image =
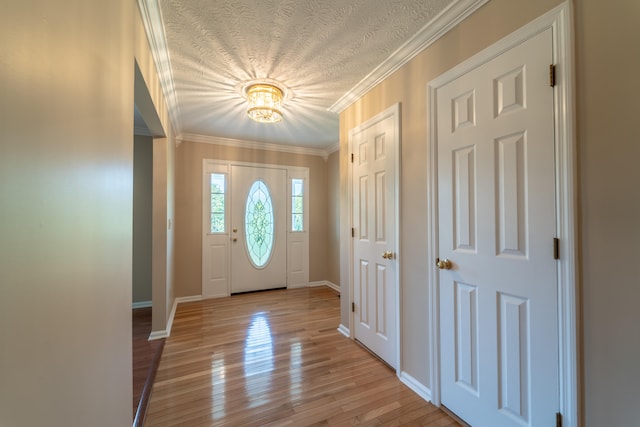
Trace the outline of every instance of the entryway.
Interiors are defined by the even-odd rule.
[[[308,226],[309,172],[307,168],[277,165],[268,165],[205,160],[203,166],[203,261],[202,298],[224,297],[234,293],[308,285],[309,264],[308,257]]]

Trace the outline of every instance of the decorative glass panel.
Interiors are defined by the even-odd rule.
[[[304,211],[304,192],[303,179],[291,179],[292,187],[292,231],[304,231],[304,225],[303,221]]]
[[[250,188],[247,198],[245,216],[245,233],[247,249],[251,260],[257,267],[261,267],[265,265],[269,259],[272,251],[274,235],[274,217],[273,206],[270,193],[265,183],[260,180],[256,180]]]
[[[211,202],[210,215],[211,215],[210,222],[210,233],[221,233],[225,232],[225,174],[210,174],[210,198]]]

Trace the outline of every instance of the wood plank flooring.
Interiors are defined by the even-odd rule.
[[[158,364],[164,343],[164,339],[149,341],[148,338],[152,329],[152,307],[146,308],[138,308],[132,310],[132,348],[133,358],[132,362],[133,370],[133,416],[134,421],[133,426],[138,427],[143,425],[144,419],[148,406],[151,389],[157,370]]]
[[[307,426],[386,425],[460,426],[442,410],[426,402],[398,380],[394,372],[356,343],[337,332],[339,321],[339,295],[328,287],[270,291],[237,295],[226,298],[179,304],[170,336],[166,341],[144,426]]]

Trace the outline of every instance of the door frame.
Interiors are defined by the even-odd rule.
[[[401,355],[401,310],[400,272],[402,263],[400,243],[400,234],[401,230],[400,223],[400,162],[401,148],[400,115],[401,111],[400,103],[396,103],[357,126],[349,131],[348,147],[349,153],[354,153],[354,135],[382,120],[392,117],[394,122],[394,136],[395,140],[394,149],[394,175],[395,183],[394,190],[396,195],[394,204],[395,226],[395,239],[393,243],[396,249],[397,265],[395,276],[396,283],[395,330],[396,375],[400,378],[402,360]],[[353,238],[349,238],[348,266],[349,280],[349,305],[352,306],[354,302],[354,292],[355,288],[353,263],[354,259],[354,249]],[[350,227],[353,227],[353,163],[348,161],[348,215]],[[349,338],[355,339],[355,313],[351,309],[349,319]]]
[[[556,82],[554,93],[554,102],[556,194],[556,232],[561,244],[560,258],[557,263],[559,331],[559,409],[565,426],[578,426],[578,383],[579,373],[577,321],[577,218],[576,187],[577,177],[576,162],[574,78],[572,19],[572,2],[566,1],[533,21],[429,82],[427,90],[428,114],[428,175],[427,188],[428,210],[428,233],[427,262],[430,267],[427,278],[429,294],[429,341],[431,401],[437,406],[441,404],[439,276],[434,264],[438,254],[438,212],[436,90],[442,86],[498,56],[510,48],[551,27],[553,36],[553,56],[556,67]]]
[[[311,193],[310,188],[310,172],[308,167],[224,160],[204,158],[202,162],[202,176],[201,201],[202,219],[200,231],[201,235],[201,252],[202,256],[201,275],[201,298],[211,298],[226,297],[231,295],[231,249],[229,244],[230,234],[230,214],[225,215],[225,232],[227,236],[226,251],[227,256],[226,265],[227,276],[226,281],[226,286],[214,295],[206,296],[204,290],[207,272],[204,257],[206,246],[206,235],[210,219],[208,218],[209,212],[208,194],[209,185],[207,173],[207,167],[217,166],[221,172],[228,176],[227,187],[227,196],[226,203],[230,213],[231,205],[230,194],[234,191],[231,185],[231,166],[246,166],[250,167],[280,169],[286,170],[287,187],[285,196],[286,210],[286,253],[285,257],[287,289],[309,286],[309,254],[310,214],[309,210]],[[304,179],[303,222],[305,226],[303,232],[291,232],[291,179]],[[289,256],[289,249],[292,241],[300,242],[303,248],[302,273],[297,274],[303,278],[297,283],[289,283],[292,274]]]

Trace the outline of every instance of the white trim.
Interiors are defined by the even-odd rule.
[[[351,338],[351,334],[349,328],[348,328],[342,324],[341,323],[337,329],[337,331],[344,335],[345,337],[350,338]]]
[[[400,381],[406,385],[412,390],[426,401],[431,401],[431,392],[428,387],[427,387],[412,376],[406,372],[402,371],[399,376]]]
[[[198,301],[202,300],[202,295],[198,295],[194,296],[180,297],[175,298],[169,318],[167,322],[167,329],[159,331],[152,331],[148,339],[149,341],[157,339],[166,338],[170,337],[171,330],[178,304],[180,303],[187,302]]]
[[[289,285],[288,284],[286,289],[299,289],[312,287],[313,286],[309,283],[301,283],[299,284]]]
[[[425,25],[413,36],[339,99],[327,109],[332,112],[339,113],[343,111],[369,91],[392,74],[441,37],[489,0],[459,0],[454,2]]]
[[[349,153],[353,153],[353,138],[355,134],[373,125],[390,117],[394,118],[395,155],[394,174],[395,184],[394,188],[395,194],[394,208],[395,218],[395,240],[393,244],[396,249],[397,255],[400,251],[400,212],[401,184],[400,180],[401,134],[401,108],[400,103],[396,103],[364,122],[350,130],[348,144]],[[395,368],[398,375],[401,371],[401,345],[402,341],[401,332],[401,294],[400,290],[401,280],[400,274],[401,268],[401,257],[400,256],[396,270],[396,308],[395,312],[396,322],[396,364]],[[348,219],[351,227],[353,223],[353,164],[349,160],[348,165],[348,210],[349,214]],[[349,305],[353,304],[354,298],[353,245],[353,239],[349,239],[349,251],[348,255],[349,269]],[[351,310],[349,318],[350,325],[354,325],[354,314]]]
[[[201,301],[205,300],[202,295],[192,295],[194,296],[179,297],[175,298],[176,304],[190,302],[194,302]]]
[[[226,138],[195,134],[182,134],[177,139],[180,143],[185,142],[192,142],[226,146],[241,148],[279,152],[320,156],[326,160],[333,151],[331,151],[336,144],[332,145],[326,149],[267,143]]]
[[[138,0],[138,5],[153,59],[156,67],[159,80],[167,104],[168,110],[175,134],[179,132],[181,128],[180,122],[179,105],[177,101],[177,97],[166,39],[162,15],[158,0]]]
[[[327,155],[329,155],[337,151],[339,151],[340,146],[339,142],[336,142],[336,143],[327,147],[325,151],[326,151]],[[328,159],[328,156],[327,157]]]
[[[321,281],[309,282],[308,286],[311,287],[327,286],[328,287],[339,293],[341,292],[340,287],[340,286],[326,280]]]
[[[576,174],[574,74],[571,1],[566,1],[533,21],[428,83],[429,127],[428,145],[429,165],[427,193],[429,221],[428,225],[429,239],[426,257],[430,266],[438,255],[437,180],[437,140],[435,93],[438,88],[496,57],[506,50],[547,29],[552,28],[554,57],[557,67],[557,84],[554,92],[555,112],[557,193],[556,197],[558,225],[557,231],[562,244],[562,251],[558,266],[559,349],[560,353],[559,369],[560,383],[559,409],[563,416],[563,426],[579,426],[578,394],[579,364],[578,358],[577,311],[576,222]],[[435,405],[440,405],[440,352],[438,288],[436,269],[432,267],[428,274],[430,320],[431,324],[429,345],[432,401]]]
[[[133,302],[132,305],[132,309],[145,308],[152,307],[152,301],[148,300],[150,301],[145,301]]]

